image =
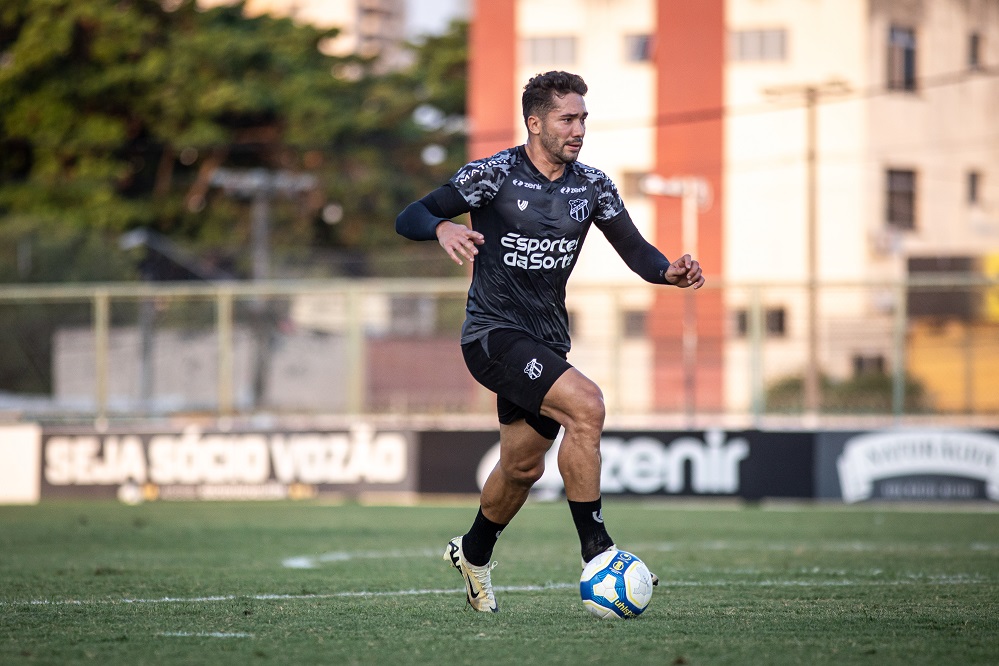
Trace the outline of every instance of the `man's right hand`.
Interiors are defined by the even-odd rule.
[[[463,265],[462,257],[473,263],[478,252],[477,246],[484,244],[485,240],[482,234],[470,229],[466,226],[445,220],[436,226],[436,234],[439,243],[449,255],[459,266]]]

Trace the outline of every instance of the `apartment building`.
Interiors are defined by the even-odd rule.
[[[596,233],[583,252],[572,283],[589,287],[614,284],[627,287],[603,302],[586,288],[586,302],[571,300],[577,362],[598,361],[609,328],[625,334],[615,377],[596,377],[612,394],[626,386],[628,409],[748,410],[757,388],[782,376],[820,373],[837,378],[899,364],[944,395],[952,368],[920,364],[919,341],[953,319],[965,323],[973,346],[986,356],[963,369],[984,396],[997,380],[975,375],[995,362],[998,312],[974,300],[928,299],[887,286],[890,281],[933,270],[996,271],[999,239],[999,0],[476,0],[471,15],[469,103],[471,156],[484,156],[525,139],[518,98],[524,81],[537,72],[561,68],[582,74],[590,86],[588,135],[581,161],[606,171],[617,183],[638,226],[670,256],[695,250],[711,281],[727,285],[724,291],[702,290],[691,309],[684,294],[639,284]],[[895,328],[900,308],[913,317],[906,330],[909,358],[899,355]],[[679,188],[685,182],[698,184],[700,197],[684,206]],[[697,321],[694,345],[683,334],[685,317]],[[765,340],[762,361],[751,332],[762,328]],[[846,282],[863,282],[871,288],[834,288]],[[752,313],[764,313],[754,330]]]
[[[402,46],[405,41],[418,38],[424,35],[442,32],[451,19],[464,17],[468,10],[468,0],[245,0],[245,12],[251,16],[270,14],[277,16],[289,16],[298,21],[325,28],[334,27],[339,30],[338,36],[322,47],[329,53],[341,56],[354,54],[377,59],[381,67],[388,69],[408,63],[408,54]],[[202,6],[232,4],[233,0],[198,0]]]

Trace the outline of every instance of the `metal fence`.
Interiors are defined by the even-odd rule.
[[[140,419],[167,417],[471,417],[492,418],[494,400],[466,372],[458,343],[468,281],[414,279],[305,282],[125,284],[0,286],[0,416],[46,421]],[[999,281],[959,274],[894,283],[790,284],[709,285],[695,294],[645,286],[570,285],[569,305],[574,344],[570,360],[604,389],[610,419],[725,423],[726,427],[827,420],[996,424],[999,418]]]

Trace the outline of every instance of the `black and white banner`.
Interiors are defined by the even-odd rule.
[[[41,491],[43,497],[73,496],[83,494],[117,496],[125,502],[160,499],[209,500],[310,498],[332,493],[354,494],[371,491],[414,492],[415,449],[410,432],[377,431],[363,424],[343,432],[230,432],[204,431],[195,427],[172,433],[51,434],[42,436]]]
[[[97,432],[84,429],[46,428],[31,424],[0,425],[0,504],[32,503],[59,497],[118,497],[121,501],[291,499],[383,493],[476,495],[499,458],[498,431],[382,430],[362,422],[345,430],[227,432],[190,427],[174,432],[148,431]],[[736,497],[751,500],[767,498],[820,498],[851,503],[869,501],[999,501],[999,431],[913,429],[909,430],[796,432],[706,430],[702,431],[606,431],[601,439],[603,495]],[[553,498],[564,494],[557,462],[559,439],[546,456],[546,471],[534,489],[535,496]]]
[[[919,429],[845,433],[820,433],[816,435],[817,461],[817,498],[840,498],[849,503],[871,500],[999,500],[999,433],[983,431]]]
[[[601,440],[602,463],[601,492],[606,495],[734,496],[755,499],[766,497],[811,497],[813,493],[813,460],[812,435],[805,433],[769,433],[758,431],[730,431],[713,430],[704,432],[662,431],[606,431]],[[477,493],[499,458],[499,443],[496,431],[483,432],[424,432],[420,439],[421,462],[420,491],[434,493]],[[557,458],[560,442],[559,438],[546,456],[545,474],[534,488],[535,495],[556,496],[563,492],[563,483],[558,471]]]

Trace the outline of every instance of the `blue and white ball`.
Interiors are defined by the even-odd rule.
[[[622,618],[627,619],[639,616],[649,605],[653,591],[652,576],[647,566],[634,554],[619,550],[600,553],[584,567],[580,581],[580,593],[585,608],[596,616],[606,619]]]

